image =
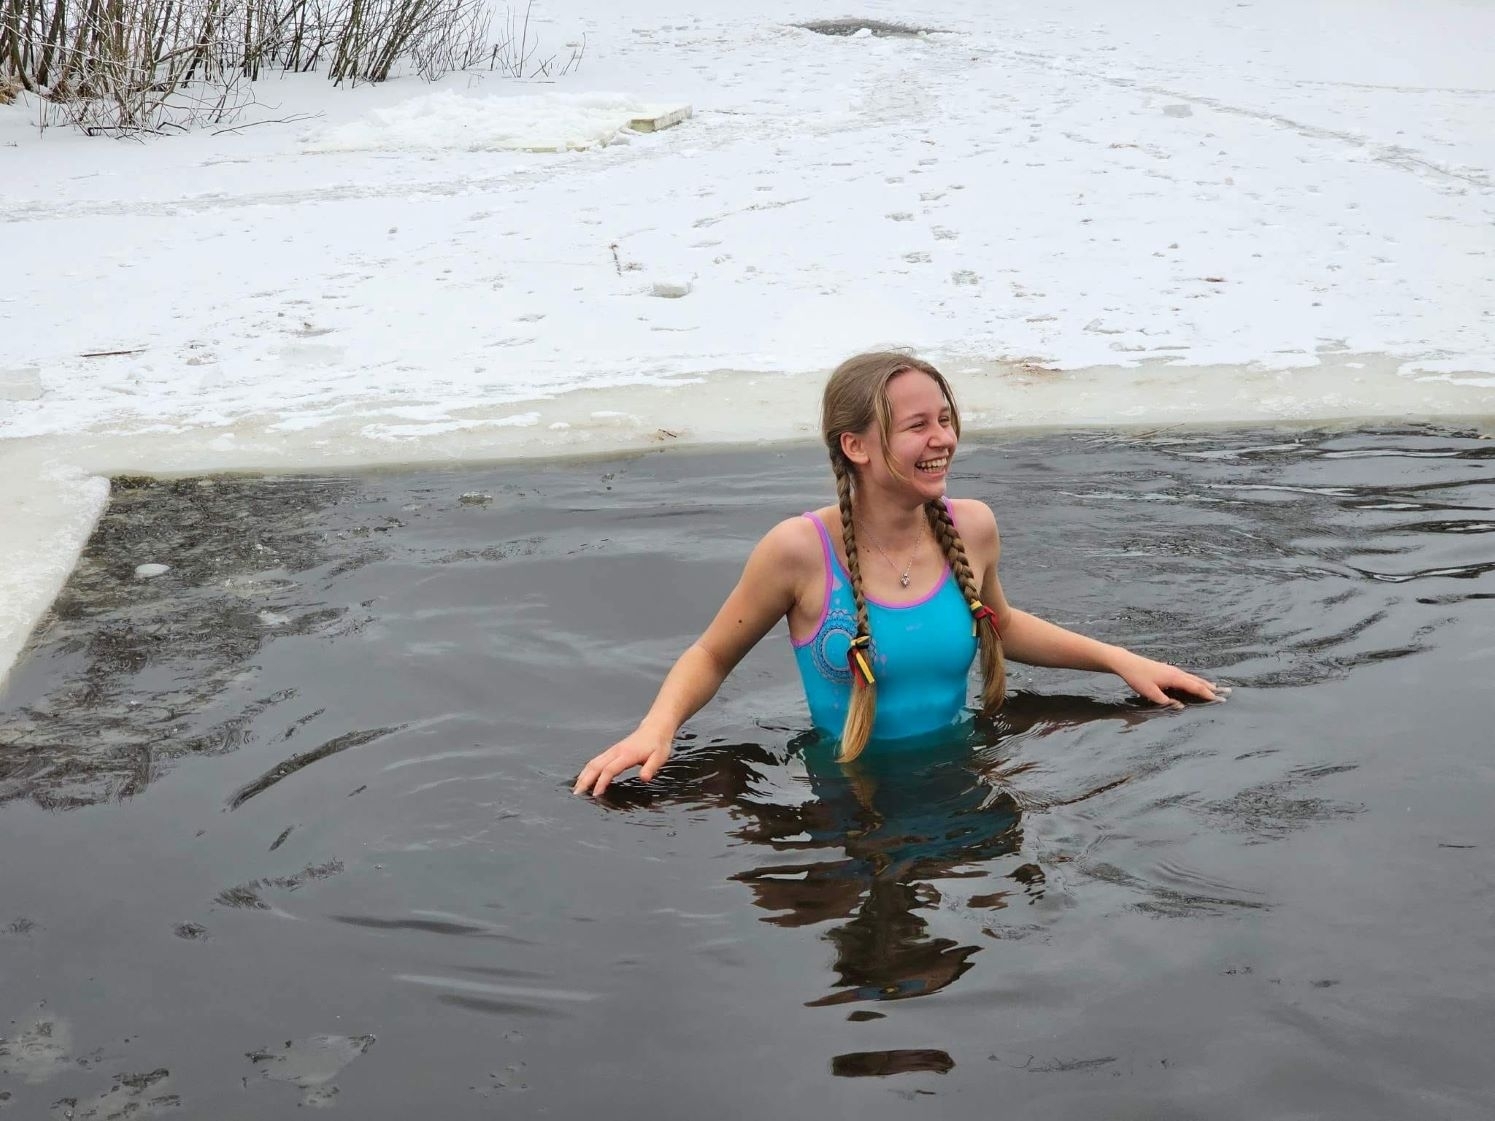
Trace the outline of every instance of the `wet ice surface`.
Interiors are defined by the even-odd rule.
[[[1471,432],[1405,430],[1053,436],[967,445],[951,492],[991,500],[1004,527],[1004,582],[1013,601],[1063,623],[1205,671],[1237,687],[1229,703],[1171,714],[1138,708],[1111,679],[1023,668],[1000,726],[915,757],[869,757],[848,777],[803,744],[803,704],[782,633],[754,651],[654,785],[624,784],[604,806],[565,793],[577,766],[636,719],[672,657],[707,621],[758,533],[829,496],[815,451],[646,456],[577,465],[287,479],[124,480],[65,594],[0,703],[0,1117],[285,1116],[323,1105],[356,1117],[591,1116],[603,1105],[679,1117],[720,1111],[724,1084],[742,1117],[784,1110],[902,1117],[908,1099],[934,1093],[942,1116],[989,1117],[993,1099],[1056,1117],[1289,1115],[1484,1117],[1491,1106],[1483,1032],[1491,995],[1488,681],[1495,666],[1495,446]]]

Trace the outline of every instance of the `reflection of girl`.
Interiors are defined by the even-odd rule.
[[[920,912],[934,906],[941,894],[934,881],[982,874],[995,860],[1017,854],[1021,841],[1021,814],[1011,795],[993,789],[972,765],[980,738],[968,732],[921,744],[913,750],[871,751],[850,765],[834,765],[829,743],[807,744],[802,751],[815,797],[788,815],[773,813],[780,837],[764,839],[749,824],[738,835],[769,845],[779,853],[773,862],[733,876],[751,887],[757,905],[775,914],[764,920],[783,927],[835,922],[824,936],[836,947],[836,991],[808,1002],[812,1005],[903,999],[939,991],[965,973],[979,947],[932,935]],[[792,823],[800,831],[785,838],[782,831]],[[744,817],[761,807],[743,806]]]
[[[833,760],[834,744],[819,741],[803,745],[802,755],[815,803],[825,811],[818,824],[806,823],[805,832],[812,840],[843,849],[864,874],[903,881],[941,876],[957,865],[978,863],[1014,850],[1019,808],[1003,782],[986,779],[980,765],[985,738],[974,728],[963,728],[941,737],[925,737],[869,753],[849,764],[838,764]]]
[[[776,525],[754,548],[739,582],[705,632],[675,663],[639,728],[585,765],[574,790],[601,794],[615,777],[637,765],[648,782],[668,758],[679,726],[708,702],[732,668],[781,618],[787,618],[813,721],[820,730],[840,735],[842,762],[856,758],[870,740],[893,741],[935,733],[959,720],[966,703],[967,676],[979,643],[984,683],[980,709],[991,714],[1002,702],[1005,690],[1004,655],[1029,664],[1113,672],[1149,701],[1179,706],[1164,690],[1215,700],[1216,686],[1182,670],[1066,630],[1008,605],[998,580],[999,538],[993,513],[982,501],[945,499],[944,488],[959,437],[959,420],[949,385],[932,365],[902,353],[873,353],[849,359],[833,373],[823,395],[822,428],[837,483],[838,503]]]

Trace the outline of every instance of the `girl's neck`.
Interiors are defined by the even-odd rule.
[[[857,531],[868,535],[886,548],[916,541],[927,532],[928,523],[923,502],[910,506],[878,496],[863,494],[854,499],[853,508]]]

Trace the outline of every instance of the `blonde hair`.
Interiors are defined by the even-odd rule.
[[[856,490],[856,470],[840,446],[844,433],[862,433],[876,423],[884,460],[896,475],[889,442],[893,414],[887,388],[893,377],[910,370],[924,373],[937,383],[949,407],[952,427],[959,436],[959,416],[949,384],[933,365],[906,353],[894,351],[859,354],[838,365],[827,383],[822,397],[822,431],[835,477],[844,543],[856,612],[857,631],[850,654],[853,661],[870,645],[871,635],[856,540],[853,507]],[[972,612],[980,645],[983,680],[982,713],[990,716],[1002,703],[1005,696],[1005,667],[1001,639],[992,614],[980,602],[980,590],[962,540],[943,498],[925,504],[926,517]],[[876,714],[876,682],[858,672],[853,663],[850,700],[837,761],[845,763],[858,758],[870,738]]]

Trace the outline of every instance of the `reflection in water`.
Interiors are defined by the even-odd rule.
[[[752,887],[755,904],[776,914],[769,921],[786,927],[847,919],[826,934],[836,948],[837,992],[808,1002],[812,1005],[903,999],[939,991],[965,973],[979,948],[929,936],[920,911],[936,906],[942,897],[932,881],[980,873],[979,864],[1016,852],[1021,842],[1020,811],[1014,799],[984,782],[973,764],[972,745],[963,741],[905,754],[867,752],[850,767],[840,768],[829,758],[834,746],[818,744],[805,748],[815,800],[800,807],[798,836],[768,836],[753,822],[742,827],[737,834],[796,857],[793,863],[773,863],[736,875]]]
[[[1122,784],[1124,776],[1067,799],[1024,788],[1019,780],[1033,765],[1004,762],[1002,740],[1015,735],[1043,735],[1096,720],[1141,721],[1150,711],[1135,703],[1108,703],[1085,697],[1047,696],[1015,692],[997,722],[969,724],[943,739],[868,751],[849,766],[834,762],[835,744],[810,731],[793,739],[787,753],[802,760],[811,797],[795,804],[771,800],[761,794],[765,773],[785,765],[783,757],[757,744],[709,744],[678,754],[651,785],[628,779],[611,787],[605,803],[617,809],[680,803],[721,805],[738,821],[731,834],[767,850],[775,858],[731,877],[750,886],[754,903],[770,913],[763,921],[783,928],[833,924],[824,936],[836,949],[834,992],[807,1000],[809,1007],[907,999],[941,991],[968,971],[981,947],[931,935],[922,913],[938,908],[944,898],[935,881],[986,877],[997,862],[1021,852],[1023,812],[1073,804]],[[1014,888],[973,897],[970,906],[1001,909],[1010,893],[1042,898],[1046,878],[1040,866],[1026,861],[1004,872]]]
[[[836,1076],[849,1077],[885,1076],[895,1074],[922,1072],[944,1074],[954,1068],[955,1062],[946,1051],[931,1049],[900,1049],[896,1050],[854,1052],[835,1056],[832,1061],[832,1071]]]

